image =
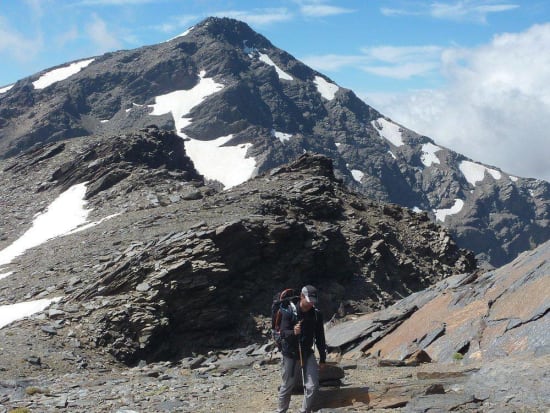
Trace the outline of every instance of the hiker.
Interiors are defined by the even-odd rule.
[[[317,291],[315,287],[308,285],[302,288],[295,314],[288,312],[283,313],[280,328],[282,340],[282,382],[279,389],[278,408],[277,413],[286,413],[289,407],[292,390],[297,380],[301,380],[304,387],[304,398],[301,413],[312,413],[312,406],[319,387],[319,369],[324,367],[326,356],[326,347],[322,313],[314,307],[317,302]],[[318,367],[313,348],[314,343],[318,350],[320,359]]]

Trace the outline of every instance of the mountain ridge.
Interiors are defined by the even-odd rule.
[[[328,313],[365,311],[382,307],[447,276],[475,269],[473,253],[458,248],[446,230],[430,222],[425,214],[417,214],[399,206],[371,201],[353,192],[335,177],[331,159],[320,155],[305,154],[293,162],[222,192],[206,185],[185,154],[183,142],[175,133],[150,127],[134,133],[105,137],[96,136],[70,140],[23,154],[2,171],[0,182],[27,187],[26,200],[21,193],[4,194],[9,204],[25,205],[19,215],[38,218],[51,201],[78,185],[86,202],[90,223],[63,234],[7,259],[8,247],[21,238],[21,229],[34,225],[17,219],[7,223],[0,245],[0,272],[11,270],[2,280],[3,293],[0,304],[11,304],[44,297],[63,297],[57,308],[72,315],[72,330],[85,348],[99,348],[130,365],[142,360],[163,360],[206,347],[215,348],[249,342],[263,331],[251,315],[264,315],[265,306],[279,286],[309,283],[323,285],[321,303]],[[40,183],[32,182],[33,170],[41,173]],[[243,311],[234,313],[235,304]]]
[[[441,221],[450,228],[460,246],[474,250],[480,260],[496,265],[508,262],[520,252],[546,241],[550,236],[550,185],[544,181],[514,177],[437,145],[432,139],[417,134],[392,121],[361,101],[352,91],[337,86],[327,77],[304,65],[241,22],[223,18],[209,18],[182,35],[161,44],[130,50],[110,53],[97,57],[78,73],[38,91],[31,85],[48,70],[17,82],[9,91],[0,94],[0,155],[12,155],[35,143],[93,134],[114,134],[156,124],[162,129],[177,129],[200,173],[211,179],[223,181],[233,170],[232,165],[249,165],[222,186],[230,186],[296,158],[305,151],[321,153],[334,159],[336,174],[354,189],[373,199],[400,204],[412,209],[427,211],[432,219]],[[193,98],[196,103],[177,110],[164,106],[164,112],[157,110],[161,97],[166,100],[178,90],[185,99]],[[206,82],[217,86],[216,90],[205,89]],[[210,171],[212,164],[220,164],[218,171]],[[215,154],[213,163],[206,153]],[[198,100],[195,95],[200,89],[202,94]]]
[[[273,293],[282,287],[312,283],[319,287],[319,306],[327,316],[327,337],[330,347],[329,366],[344,378],[343,386],[322,387],[318,407],[369,411],[396,406],[425,410],[434,406],[447,410],[469,411],[490,408],[505,412],[528,406],[535,411],[546,403],[545,385],[548,362],[548,309],[544,299],[549,243],[521,255],[512,265],[484,274],[475,271],[472,254],[457,248],[448,231],[429,221],[426,213],[419,214],[398,205],[372,201],[352,191],[336,176],[331,158],[312,153],[224,191],[208,185],[185,154],[184,141],[173,132],[151,127],[133,133],[77,138],[40,147],[0,162],[1,219],[9,218],[10,205],[18,206],[18,217],[0,239],[0,249],[11,243],[61,196],[78,186],[89,213],[87,223],[27,251],[1,267],[0,321],[4,324],[5,312],[18,313],[17,305],[41,304],[28,317],[0,326],[3,353],[0,398],[4,407],[51,411],[65,408],[75,411],[135,410],[230,411],[268,412],[274,407],[279,356],[270,340],[269,306]],[[408,356],[420,347],[436,358],[428,364],[421,354],[402,367],[379,367],[385,364],[406,362],[378,357]],[[527,305],[516,308],[519,297],[533,297]],[[420,327],[406,327],[420,318]],[[433,321],[422,323],[422,313]],[[465,315],[483,317],[482,323]],[[441,305],[424,305],[432,299]],[[372,356],[364,357],[367,345]]]

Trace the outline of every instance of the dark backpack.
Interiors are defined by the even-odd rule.
[[[282,350],[282,339],[280,331],[280,325],[284,313],[290,314],[294,321],[297,319],[297,306],[299,299],[299,295],[296,294],[296,290],[289,288],[279,293],[274,296],[271,309],[272,325],[272,337],[280,351]]]

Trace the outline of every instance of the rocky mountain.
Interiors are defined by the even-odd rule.
[[[56,309],[71,316],[71,339],[77,338],[82,346],[102,349],[124,363],[163,360],[200,350],[247,344],[262,337],[263,328],[255,318],[264,315],[274,293],[284,285],[301,285],[309,282],[323,286],[323,306],[329,314],[354,312],[380,308],[448,276],[475,269],[473,254],[458,248],[446,230],[430,222],[426,214],[418,214],[398,206],[370,201],[351,191],[335,177],[331,159],[320,155],[302,155],[295,162],[275,169],[228,190],[220,191],[206,185],[186,155],[184,141],[173,133],[152,127],[132,133],[106,137],[85,137],[47,145],[2,162],[2,240],[0,244],[0,269],[3,291],[0,304],[9,304],[47,297],[63,297]],[[60,198],[80,188],[90,223],[67,229],[56,238],[29,245],[35,248],[25,250],[15,248],[25,240],[37,238],[36,228]],[[63,212],[68,220],[73,213],[66,207]]]
[[[278,381],[278,356],[270,339],[268,312],[273,294],[283,286],[313,283],[319,287],[321,307],[326,315],[331,364],[318,403],[321,412],[370,411],[516,411],[520,406],[536,411],[547,404],[548,326],[547,280],[548,242],[499,270],[483,274],[476,271],[473,253],[458,248],[447,230],[429,220],[428,214],[365,198],[337,178],[331,158],[309,153],[224,191],[198,173],[186,152],[185,142],[173,132],[152,126],[124,134],[84,136],[36,147],[0,162],[1,225],[0,250],[0,339],[3,357],[0,361],[0,410],[99,412],[106,411],[273,412]],[[293,398],[293,409],[299,402],[299,396]]]
[[[335,174],[331,158],[310,153],[225,191],[205,181],[186,154],[185,142],[173,132],[150,127],[130,133],[77,138],[41,146],[0,162],[1,219],[0,256],[0,339],[3,357],[0,361],[0,413],[18,409],[47,412],[210,411],[269,412],[275,409],[279,356],[269,338],[268,313],[273,293],[283,286],[313,283],[320,287],[320,306],[327,316],[326,335],[331,350],[318,403],[319,412],[519,411],[544,412],[548,405],[548,243],[522,255],[505,267],[484,273],[475,270],[472,254],[458,248],[446,230],[430,221],[427,214],[372,200],[350,190]],[[50,226],[44,222],[62,200],[63,208]],[[297,409],[301,396],[293,396],[292,409]]]
[[[208,19],[186,33],[163,44],[114,53],[58,67],[20,81],[0,93],[0,241],[0,413],[15,411],[102,411],[273,412],[278,378],[278,354],[269,338],[269,310],[273,294],[284,287],[313,283],[319,287],[321,308],[325,315],[331,365],[322,377],[324,387],[318,401],[320,411],[450,411],[537,411],[548,405],[548,299],[548,182],[512,177],[495,168],[476,163],[398,125],[281,50],[242,23],[227,19]],[[485,273],[477,268],[474,254],[460,246],[469,245],[480,257],[498,263],[539,242],[539,249],[524,253],[505,267]]]
[[[50,69],[21,80],[0,92],[0,155],[7,159],[41,143],[52,143],[68,138],[130,133],[153,123],[165,130],[175,130],[185,141],[186,152],[199,174],[221,187],[230,188],[280,165],[290,162],[305,152],[320,153],[332,159],[336,177],[355,190],[374,200],[395,203],[417,211],[424,211],[432,221],[443,223],[451,232],[459,246],[473,250],[479,259],[497,266],[509,261],[519,253],[550,239],[550,185],[544,181],[511,176],[496,167],[484,165],[438,145],[430,138],[421,136],[389,119],[364,103],[351,91],[337,86],[330,79],[306,66],[242,23],[231,19],[209,18],[180,36],[161,44],[107,54]],[[117,169],[105,179],[110,182],[121,179],[125,172]]]

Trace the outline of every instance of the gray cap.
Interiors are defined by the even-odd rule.
[[[316,304],[318,300],[317,293],[317,289],[311,285],[307,285],[302,288],[301,292],[304,296],[307,301],[313,304]]]

